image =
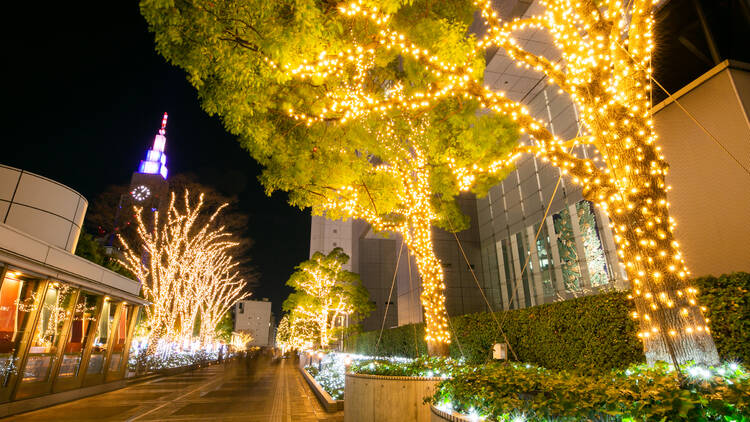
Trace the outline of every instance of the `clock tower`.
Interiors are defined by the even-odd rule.
[[[165,152],[166,136],[165,138],[168,114],[164,113],[160,128],[154,139],[153,145],[151,149],[147,151],[145,159],[141,161],[137,172],[134,172],[131,179],[128,201],[134,205],[143,207],[145,211],[151,210],[153,211],[167,209],[169,198],[169,186],[167,180],[168,170],[166,164],[166,156]]]

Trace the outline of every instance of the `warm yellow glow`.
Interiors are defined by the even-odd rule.
[[[139,245],[127,245],[121,237],[125,252],[125,261],[121,263],[140,279],[145,297],[151,304],[145,307],[150,329],[149,338],[149,350],[155,350],[156,342],[163,338],[179,342],[192,341],[196,318],[200,315],[200,340],[204,343],[211,342],[215,336],[215,330],[221,319],[233,304],[247,296],[244,292],[246,283],[238,275],[236,269],[237,265],[230,251],[237,244],[229,240],[230,234],[222,227],[215,227],[215,218],[226,204],[218,208],[203,226],[197,222],[202,212],[203,194],[194,209],[189,202],[189,192],[185,191],[183,213],[176,208],[173,193],[164,221],[159,221],[160,213],[154,212],[154,224],[149,228],[142,218],[142,208],[136,208],[136,216]]]
[[[367,221],[376,231],[385,232],[391,231],[403,235],[405,243],[415,258],[422,281],[421,301],[425,318],[425,338],[428,343],[449,344],[451,341],[443,292],[445,288],[443,271],[440,262],[434,253],[431,232],[432,224],[438,217],[431,203],[433,196],[430,186],[430,166],[427,162],[422,139],[427,128],[427,123],[416,123],[408,120],[409,134],[398,133],[392,121],[386,122],[384,128],[376,134],[379,144],[400,159],[382,163],[374,168],[374,172],[387,174],[399,182],[399,188],[393,191],[398,207],[390,213],[404,217],[395,222],[378,213],[374,206],[361,206],[368,203],[366,187],[360,186],[340,186],[320,205],[322,209],[342,212],[351,217]]]
[[[473,54],[468,55],[466,63],[450,63],[410,41],[408,36],[392,29],[391,16],[358,0],[338,9],[346,16],[366,21],[377,29],[371,39],[354,42],[340,51],[322,52],[316,61],[293,67],[268,62],[280,71],[297,78],[319,80],[334,76],[348,81],[328,90],[323,98],[325,107],[315,115],[291,109],[288,114],[308,125],[323,121],[345,121],[394,110],[408,112],[430,108],[443,99],[459,97],[477,99],[485,109],[511,117],[529,140],[486,167],[453,165],[452,170],[462,190],[470,190],[480,174],[496,174],[511,165],[523,154],[533,154],[557,168],[582,187],[584,197],[598,205],[610,217],[620,256],[633,283],[636,306],[640,315],[650,314],[650,320],[639,318],[649,360],[664,359],[668,349],[672,360],[683,362],[692,359],[716,360],[715,349],[709,336],[690,327],[704,321],[695,299],[696,292],[685,278],[690,275],[673,234],[675,224],[668,211],[666,176],[668,169],[657,140],[651,115],[650,88],[653,33],[652,0],[633,0],[626,4],[618,0],[539,1],[544,10],[541,15],[503,22],[488,0],[476,0],[487,30],[484,36],[475,41]],[[528,108],[483,85],[470,61],[470,57],[483,57],[486,49],[501,48],[519,65],[542,73],[570,97],[579,114],[583,135],[565,140],[555,137],[544,123],[531,117]],[[408,90],[396,83],[384,93],[373,90],[366,80],[378,54],[395,52],[418,63],[438,81],[421,90]],[[445,320],[432,321],[435,311],[443,308],[442,273],[435,262],[420,262],[420,272],[435,271],[423,292],[427,327],[442,327]],[[562,55],[558,64],[524,50],[513,34],[531,29],[544,30]],[[603,158],[599,163],[570,154],[571,147],[582,144],[594,145]],[[406,236],[412,252],[429,243],[428,232]],[[369,211],[352,210],[351,215],[367,220],[377,228],[393,229],[377,224],[378,216]],[[681,336],[686,332],[694,337],[674,341],[675,348],[664,347],[670,337],[650,334],[666,332]],[[447,340],[447,332],[440,329],[427,333],[428,340]],[[351,187],[341,187],[341,197],[352,197],[358,193]],[[429,213],[424,210],[414,217],[428,219]],[[343,200],[334,206],[355,207]],[[691,356],[697,349],[703,349],[703,356]]]

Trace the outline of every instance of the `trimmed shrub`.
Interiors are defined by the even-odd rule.
[[[705,277],[694,280],[696,287],[699,291],[699,301],[706,309],[705,315],[709,320],[709,324],[719,354],[723,359],[738,360],[750,365],[750,274],[742,271],[717,277]]]
[[[594,367],[600,370],[625,367],[645,360],[641,343],[636,335],[637,325],[631,317],[632,305],[625,292],[611,292],[522,309],[495,313],[519,361],[532,363],[550,369],[569,369]],[[717,277],[707,277],[696,280],[700,300],[707,308],[706,314],[720,355],[724,358],[750,362],[750,315],[750,274],[741,272]],[[453,358],[464,357],[468,363],[484,363],[491,360],[491,347],[495,343],[504,341],[491,314],[486,312],[459,316],[451,318],[453,337],[450,353]],[[379,331],[361,333],[346,340],[349,352],[371,355],[386,355],[412,357],[426,354],[423,324],[412,324],[384,330],[380,344],[376,349]]]
[[[733,364],[711,369],[688,366],[687,373],[695,372],[682,381],[667,364],[661,363],[651,367],[644,364],[632,366],[625,370],[616,370],[595,374],[584,374],[574,371],[552,371],[526,364],[493,363],[453,372],[452,378],[439,383],[433,401],[435,405],[465,414],[474,412],[495,421],[514,421],[519,414],[527,421],[604,421],[611,420],[634,421],[746,421],[750,416],[750,379],[745,371]]]

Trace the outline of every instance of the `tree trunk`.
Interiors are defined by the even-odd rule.
[[[618,133],[607,132],[608,127],[599,127],[599,133],[615,135],[609,139],[605,134],[603,145],[597,145],[617,181],[619,192],[603,195],[595,189],[584,189],[584,196],[605,209],[613,225],[619,255],[623,262],[631,285],[636,311],[632,316],[640,321],[639,337],[643,340],[647,362],[665,361],[680,365],[690,361],[705,364],[717,364],[719,359],[707,322],[697,301],[697,290],[692,287],[684,260],[673,234],[674,223],[669,214],[665,181],[667,165],[653,144],[655,137],[650,130],[643,130],[650,127],[645,118],[635,118],[633,122]],[[629,122],[615,115],[606,120]],[[621,139],[632,140],[629,144]]]
[[[620,247],[625,251],[627,276],[631,280],[632,294],[636,307],[636,313],[632,315],[640,321],[640,329],[639,336],[644,343],[644,349],[648,363],[659,361],[681,364],[691,361],[702,364],[713,365],[719,363],[719,358],[705,318],[696,298],[697,292],[692,286],[682,265],[677,247],[670,247],[674,239],[670,230],[662,230],[666,237],[660,240],[658,247],[650,246],[650,238],[644,246],[641,242],[645,236],[640,236],[634,227],[641,227],[636,222],[632,228],[629,218],[641,218],[635,212],[630,215],[620,215],[614,214],[610,217],[616,228],[615,232],[622,237]],[[665,207],[659,218],[663,221],[670,221]],[[635,209],[641,209],[643,204],[639,204]],[[662,251],[666,251],[666,256],[660,256]],[[619,227],[625,226],[624,230]]]
[[[148,355],[152,355],[156,353],[159,342],[163,336],[165,331],[163,325],[157,322],[157,326],[152,328],[149,334],[147,343],[146,354]]]
[[[424,313],[426,341],[428,346],[428,355],[433,356],[448,356],[451,337],[449,333],[444,291],[445,291],[444,277],[441,264],[434,252],[431,237],[431,225],[428,218],[415,217],[411,223],[409,233],[403,233],[409,250],[414,254],[422,281],[421,301]]]
[[[328,326],[327,317],[328,311],[325,312],[326,318],[319,320],[320,340],[320,345],[321,349],[326,349],[328,345]]]

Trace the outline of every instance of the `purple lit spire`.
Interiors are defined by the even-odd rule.
[[[146,159],[141,161],[138,172],[146,174],[160,174],[165,180],[167,177],[168,170],[166,166],[166,155],[164,151],[166,140],[166,127],[168,116],[169,115],[165,112],[162,120],[161,127],[154,139],[153,147],[147,152]]]

